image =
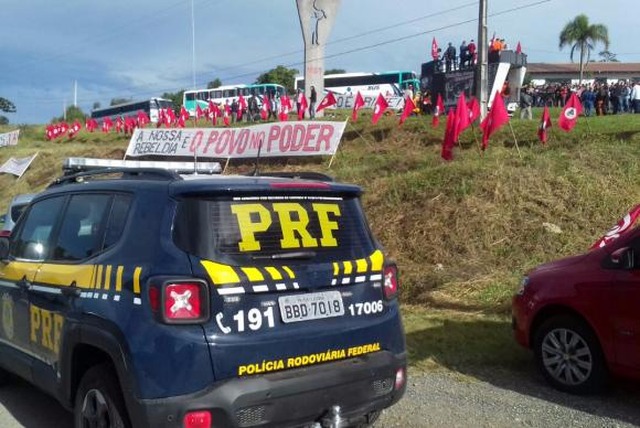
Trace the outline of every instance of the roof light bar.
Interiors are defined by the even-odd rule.
[[[94,170],[109,168],[156,168],[174,171],[180,174],[219,174],[222,170],[220,163],[216,162],[188,162],[166,161],[149,161],[127,160],[102,159],[90,158],[66,158],[63,163],[63,171],[66,173],[84,172]]]

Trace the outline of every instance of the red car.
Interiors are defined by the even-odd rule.
[[[605,386],[610,375],[640,379],[640,228],[631,226],[640,215],[639,204],[604,236],[595,243],[589,252],[542,265],[529,272],[523,279],[520,289],[513,299],[512,307],[514,335],[518,343],[533,350],[538,365],[546,379],[555,387],[563,391],[580,394],[596,392]]]

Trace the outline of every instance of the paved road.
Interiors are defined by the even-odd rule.
[[[384,413],[374,428],[393,427],[411,428],[434,427],[531,427],[549,428],[558,427],[629,427],[640,426],[640,384],[617,384],[608,394],[592,397],[579,397],[560,393],[548,387],[535,372],[528,370],[524,372],[474,372],[472,376],[449,372],[431,372],[424,374],[411,373],[407,394],[401,402]],[[0,427],[5,428],[25,427],[30,428],[72,428],[72,416],[65,411],[52,399],[30,386],[19,381],[0,389]]]

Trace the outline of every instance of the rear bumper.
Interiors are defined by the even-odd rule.
[[[320,365],[257,376],[234,379],[217,383],[210,389],[194,394],[170,398],[138,401],[132,419],[137,422],[135,426],[162,427],[181,427],[186,412],[197,410],[209,410],[212,415],[212,427],[303,427],[327,417],[334,405],[340,407],[340,416],[345,426],[364,416],[391,406],[401,398],[405,390],[406,380],[399,389],[395,389],[396,370],[406,367],[406,356],[383,351],[356,358]]]

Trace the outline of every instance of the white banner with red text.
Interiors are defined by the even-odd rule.
[[[13,146],[17,145],[18,144],[19,134],[20,130],[14,130],[16,131],[12,131],[5,133],[0,134],[0,147]]]
[[[282,157],[328,155],[335,155],[347,122],[315,121],[299,121],[297,122],[276,122],[245,127],[229,128],[146,129],[135,129],[126,152],[126,157],[158,156],[173,157],[221,158],[256,158],[260,149],[260,157]]]

